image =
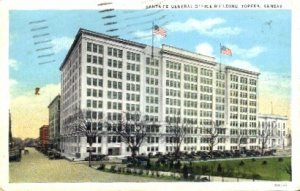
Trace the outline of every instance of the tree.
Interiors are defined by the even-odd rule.
[[[246,130],[242,129],[238,129],[237,140],[237,146],[239,151],[240,149],[242,144],[247,144],[247,130],[245,129]]]
[[[92,118],[92,111],[88,109],[87,110],[77,109],[74,113],[67,118],[68,124],[67,130],[67,134],[74,134],[80,136],[84,136],[87,138],[87,142],[89,145],[89,150],[88,148],[89,154],[89,165],[91,168],[91,161],[92,145],[99,133],[97,129],[97,128],[92,127],[92,123],[96,123],[95,122]]]
[[[260,131],[259,135],[261,146],[261,154],[264,155],[264,152],[267,146],[267,142],[269,141],[271,134],[271,129],[270,124],[266,122],[267,123],[263,123]]]
[[[116,124],[115,133],[121,137],[121,141],[125,143],[131,151],[131,155],[134,159],[136,157],[138,152],[146,137],[150,134],[147,130],[147,128],[152,125],[150,125],[143,119],[142,115],[138,112],[132,114],[127,112],[126,115],[126,119],[123,118],[123,119]]]
[[[186,130],[187,126],[181,122],[181,121],[180,117],[177,117],[175,116],[171,118],[169,119],[171,120],[167,121],[168,125],[166,128],[167,135],[171,136],[170,137],[170,142],[174,144],[175,150],[174,154],[177,159],[179,158],[180,148],[183,141],[186,136],[187,132]]]
[[[209,128],[207,128],[208,137],[206,138],[208,138],[208,142],[210,153],[211,155],[214,147],[214,146],[218,144],[219,130],[219,128],[214,121],[211,121],[211,127]]]

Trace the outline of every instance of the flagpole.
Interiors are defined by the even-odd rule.
[[[221,58],[222,54],[221,56],[222,52],[222,46],[220,42],[220,50],[219,54],[220,64],[219,62],[220,66],[219,68],[220,70],[221,73]]]
[[[152,47],[151,57],[153,60],[154,54],[154,30],[153,32],[154,28],[154,22],[152,22],[152,45],[151,49]]]

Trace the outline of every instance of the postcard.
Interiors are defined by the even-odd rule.
[[[300,187],[297,174],[299,153],[297,143],[299,112],[299,92],[298,43],[299,25],[296,20],[300,5],[294,1],[223,1],[134,0],[129,2],[118,0],[96,1],[38,1],[0,0],[2,29],[1,34],[1,86],[3,90],[1,102],[1,167],[4,177],[1,181],[2,190],[147,190],[159,189],[178,190],[296,190]]]

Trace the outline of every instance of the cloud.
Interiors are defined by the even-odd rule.
[[[247,70],[256,72],[260,72],[260,69],[250,62],[245,60],[240,60],[238,59],[231,61],[227,59],[223,61],[224,64],[225,62],[225,64],[230,66],[239,68]]]
[[[64,51],[69,50],[69,49],[73,42],[74,38],[66,37],[57,37],[53,38],[51,42],[53,46],[53,50],[56,54],[60,52],[60,51]]]
[[[265,52],[265,48],[261,46],[255,46],[247,49],[245,48],[240,48],[239,46],[232,44],[227,44],[226,46],[232,50],[234,55],[236,55],[240,56],[244,58],[253,58],[259,55],[264,52]]]
[[[48,106],[51,101],[59,94],[60,90],[60,84],[48,84],[40,88],[40,95],[34,95],[34,89],[30,90],[11,98],[10,103],[10,109],[12,116],[12,125],[14,136],[23,138],[28,137],[38,137],[38,130],[42,125],[50,123],[48,121],[49,114],[48,113]],[[12,80],[12,84],[15,84],[14,80]]]
[[[18,70],[20,64],[21,63],[17,62],[17,60],[13,59],[9,59],[9,67],[13,69],[14,70]]]
[[[262,72],[259,78],[260,85],[259,88],[260,88],[259,91],[260,91],[262,96],[267,95],[275,95],[281,97],[290,97],[291,93],[291,78],[290,74],[279,73],[271,72]]]
[[[201,43],[197,45],[196,48],[196,53],[198,53],[210,56],[214,56],[213,53],[213,47],[208,43]]]
[[[177,32],[185,32],[196,31],[202,34],[204,34],[210,36],[234,35],[238,35],[241,31],[241,29],[237,27],[231,28],[233,27],[218,27],[221,25],[226,23],[226,20],[225,20],[221,18],[211,18],[203,20],[199,20],[192,18],[191,18],[183,22],[173,22],[167,25],[166,27],[168,31]]]
[[[9,79],[9,87],[12,88],[18,84],[18,82],[14,79]]]

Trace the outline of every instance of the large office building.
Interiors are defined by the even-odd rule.
[[[113,133],[107,122],[119,121],[129,113],[140,112],[146,121],[157,126],[151,126],[151,134],[146,138],[138,153],[174,152],[174,141],[168,131],[168,124],[177,116],[181,118],[181,123],[187,126],[188,130],[181,146],[182,151],[189,151],[209,150],[208,128],[218,127],[218,137],[213,149],[226,150],[234,150],[240,148],[241,135],[243,140],[242,146],[248,149],[255,149],[259,147],[258,127],[258,73],[218,63],[215,58],[166,45],[158,48],[135,42],[113,37],[84,29],[80,29],[77,34],[73,43],[60,68],[61,73],[61,149],[65,154],[82,158],[88,155],[87,151],[88,145],[86,137],[79,134],[76,125],[74,115],[78,110],[86,111],[86,117],[92,121],[91,130],[99,130],[99,134],[93,142],[93,152],[112,155],[130,155],[126,144],[122,142],[120,137]]]
[[[57,95],[51,102],[48,107],[49,111],[49,141],[54,148],[59,148],[60,136],[60,95]]]

